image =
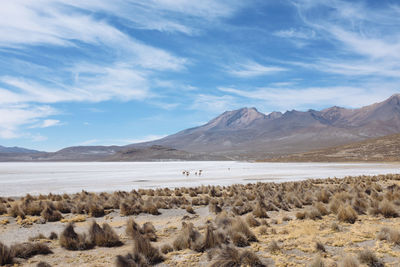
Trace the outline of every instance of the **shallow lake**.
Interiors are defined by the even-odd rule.
[[[129,190],[141,188],[176,187],[206,185],[227,185],[239,183],[272,182],[297,181],[312,178],[342,177],[350,175],[369,175],[395,173],[400,173],[400,164],[366,163],[261,163],[239,162],[217,162],[98,162],[82,162],[76,163],[72,162],[32,163],[0,163],[0,196],[19,196],[27,194],[68,193],[79,192],[83,190],[94,192],[121,190]],[[184,170],[189,171],[189,176],[181,174]],[[201,176],[194,174],[202,170]]]

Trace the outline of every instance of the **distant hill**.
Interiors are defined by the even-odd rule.
[[[40,153],[40,151],[29,149],[24,148],[20,147],[8,147],[0,146],[0,153]]]
[[[226,157],[209,155],[206,153],[192,153],[180,150],[154,145],[154,146],[139,148],[132,148],[121,146],[84,146],[70,147],[51,153],[47,152],[35,153],[0,153],[0,161],[64,161],[144,161],[159,161],[182,160],[186,161],[213,160],[230,160]]]
[[[347,145],[329,148],[310,152],[302,153],[279,157],[272,159],[268,159],[265,161],[292,162],[357,162],[361,161],[382,162],[400,162],[400,133],[388,136],[370,139],[368,140]]]
[[[161,146],[154,145],[154,146],[143,148],[130,148],[122,150],[116,153],[110,157],[105,160],[108,161],[158,161],[181,160],[191,161],[208,160],[228,160],[228,158],[221,156],[211,156],[207,154],[194,153],[168,148]]]
[[[254,108],[244,108],[232,111],[227,111],[202,126],[188,129],[155,141],[139,144],[132,144],[136,147],[143,146],[160,145],[192,152],[202,152],[234,156],[241,158],[254,158],[273,157],[341,145],[396,133],[400,133],[400,94],[396,94],[382,102],[357,109],[348,109],[336,106],[319,111],[314,110],[302,111],[291,110],[284,113],[274,112],[268,115],[260,113]]]

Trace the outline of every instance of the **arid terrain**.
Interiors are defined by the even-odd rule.
[[[365,141],[325,149],[279,157],[272,159],[268,159],[265,161],[280,162],[400,162],[400,134],[386,136],[377,138],[369,139]]]
[[[192,188],[145,190],[96,194],[83,191],[77,194],[28,196],[21,198],[2,198],[0,206],[0,265],[35,266],[251,266],[397,266],[400,259],[400,219],[400,175],[389,175],[349,177],[341,179],[317,179],[298,182],[276,183],[263,183],[226,186],[204,186]]]

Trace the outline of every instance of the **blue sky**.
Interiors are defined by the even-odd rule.
[[[6,146],[20,146],[50,151],[73,145],[121,145],[158,138],[206,122],[223,111],[252,106],[265,113],[275,111],[321,109],[334,105],[354,108],[383,100],[400,90],[400,4],[396,1],[282,0],[205,0],[201,1],[183,0],[115,0],[111,1],[89,0],[14,0],[2,2],[0,12],[0,144]]]

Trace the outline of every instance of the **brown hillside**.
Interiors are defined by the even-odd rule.
[[[303,153],[294,154],[266,160],[266,161],[303,162],[353,162],[360,161],[381,162],[385,161],[386,162],[400,161],[400,134],[396,134],[367,140],[360,142],[319,150]]]

